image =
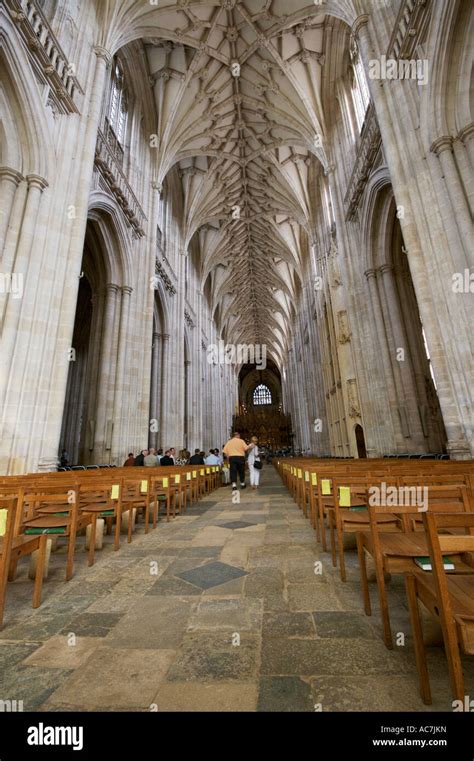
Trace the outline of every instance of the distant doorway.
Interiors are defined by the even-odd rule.
[[[359,423],[355,427],[355,434],[357,447],[358,457],[361,458],[367,458],[367,452],[366,448],[364,432],[362,427]]]

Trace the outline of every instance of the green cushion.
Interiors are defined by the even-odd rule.
[[[115,514],[115,510],[111,509],[112,510],[107,510],[103,511],[98,515],[101,517],[113,517]]]
[[[66,529],[63,527],[53,527],[49,528],[29,528],[25,529],[24,534],[30,535],[53,534],[62,534],[66,532]]]

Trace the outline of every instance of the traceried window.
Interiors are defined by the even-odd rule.
[[[118,142],[122,145],[124,141],[126,128],[128,107],[128,101],[124,77],[123,69],[119,61],[115,59],[113,67],[110,92],[109,105],[107,116],[108,122]]]
[[[360,58],[359,52],[356,41],[353,37],[351,40],[350,54],[352,66],[352,95],[354,106],[359,132],[361,132],[370,102],[370,93],[364,68]]]
[[[253,402],[255,406],[270,405],[272,404],[272,398],[270,390],[266,385],[260,384],[255,389],[253,395]]]

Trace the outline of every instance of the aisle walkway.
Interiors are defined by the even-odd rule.
[[[266,466],[259,495],[246,488],[240,505],[232,505],[230,489],[220,489],[170,525],[163,522],[147,537],[140,528],[131,545],[123,544],[118,554],[108,548],[98,553],[95,567],[85,568],[85,552],[79,552],[76,576],[67,584],[63,582],[64,558],[55,553],[42,607],[34,612],[30,607],[32,582],[26,580],[26,564],[22,564],[19,580],[9,586],[4,630],[0,634],[0,699],[24,700],[24,710],[123,710],[302,711],[425,710],[418,694],[407,609],[402,582],[391,584],[393,631],[407,633],[405,646],[387,652],[381,638],[377,615],[369,620],[362,612],[355,553],[348,560],[349,581],[342,585],[327,556],[318,551],[312,530],[282,486],[274,469]],[[450,710],[451,703],[444,657],[439,647],[429,652],[435,710]],[[470,668],[466,685],[473,695],[474,669]],[[315,561],[322,560],[322,574],[315,574]]]

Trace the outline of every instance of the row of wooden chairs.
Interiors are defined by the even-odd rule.
[[[84,530],[89,536],[88,565],[94,565],[98,518],[104,519],[108,535],[114,530],[114,549],[119,550],[122,524],[128,521],[127,538],[131,543],[134,518],[143,515],[145,534],[157,526],[159,511],[163,507],[168,522],[177,515],[184,513],[188,507],[220,485],[220,468],[213,466],[199,467],[177,466],[149,468],[123,468],[53,473],[39,473],[20,476],[0,477],[0,628],[3,620],[7,587],[7,581],[15,580],[17,564],[21,558],[36,553],[36,568],[33,598],[33,607],[38,607],[41,602],[48,539],[55,537],[65,539],[67,544],[65,580],[72,579],[77,536]]]
[[[473,462],[430,462],[428,466],[421,461],[383,461],[383,467],[378,461],[352,462],[301,459],[276,461],[276,466],[293,497],[315,528],[318,540],[327,551],[326,523],[329,529],[333,564],[339,564],[341,579],[346,580],[344,537],[351,533],[356,535],[364,608],[367,615],[371,615],[371,607],[366,560],[370,555],[374,563],[385,645],[393,648],[385,574],[404,573],[414,638],[421,696],[425,702],[431,702],[431,698],[418,607],[418,599],[441,621],[453,693],[458,700],[464,688],[459,653],[474,654],[474,537]],[[441,557],[448,551],[455,565],[455,572],[447,575]],[[417,560],[431,557],[432,574],[420,569]]]

